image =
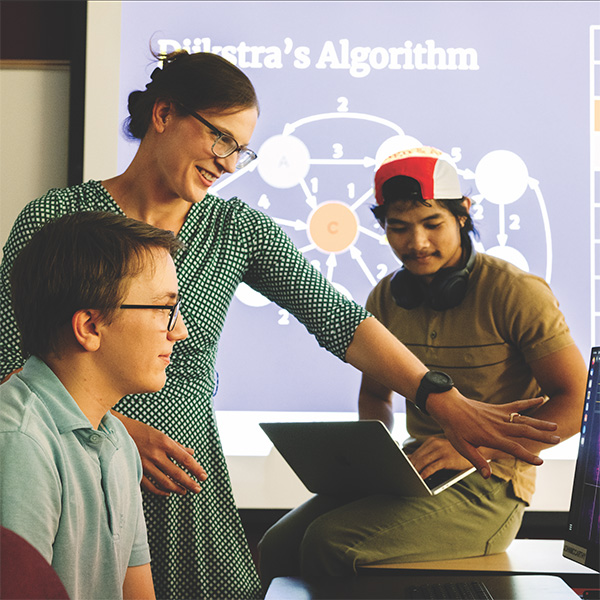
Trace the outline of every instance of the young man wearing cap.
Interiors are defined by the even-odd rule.
[[[495,257],[475,252],[469,233],[474,230],[469,212],[471,201],[461,193],[456,169],[441,151],[425,147],[396,153],[384,161],[375,176],[376,217],[384,229],[393,252],[403,262],[403,268],[381,280],[370,295],[365,307],[431,369],[431,379],[422,385],[414,402],[406,402],[408,439],[404,445],[418,471],[426,478],[441,469],[461,470],[470,467],[446,439],[440,426],[425,412],[422,396],[453,382],[468,396],[486,403],[503,404],[509,399],[544,395],[549,399],[534,415],[560,424],[557,433],[563,441],[579,430],[587,367],[569,332],[556,300],[545,281]],[[476,472],[436,496],[424,499],[372,496],[349,502],[317,496],[284,517],[261,540],[261,574],[266,581],[277,575],[301,574],[307,576],[354,574],[357,565],[381,561],[403,562],[468,557],[504,551],[517,534],[524,510],[534,493],[535,467],[495,450],[480,448],[492,467],[492,477],[483,480]],[[359,418],[380,420],[393,430],[392,390],[364,374],[359,395]],[[548,445],[524,440],[523,444],[536,454]]]
[[[108,213],[85,212],[66,216],[41,228],[19,254],[12,269],[11,290],[24,353],[29,357],[22,370],[0,386],[3,407],[0,416],[0,523],[27,541],[51,564],[71,598],[155,598],[140,488],[142,469],[136,446],[119,420],[109,411],[124,395],[157,391],[165,384],[165,371],[175,342],[188,336],[185,325],[180,317],[177,280],[172,257],[182,244],[170,233],[141,222]]]

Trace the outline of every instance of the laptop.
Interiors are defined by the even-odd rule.
[[[379,420],[363,420],[357,421],[325,422],[285,422],[259,423],[261,427],[284,459],[310,492],[318,494],[359,496],[363,495],[382,494],[417,497],[426,497],[436,495],[475,471],[474,467],[461,471],[442,470],[424,480],[412,464],[408,456],[393,438],[385,425]]]

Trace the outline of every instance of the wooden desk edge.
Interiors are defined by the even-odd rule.
[[[571,574],[598,575],[594,570],[563,557],[562,552],[563,544],[562,540],[533,540],[519,539],[514,541],[505,552],[476,557],[435,561],[426,561],[399,563],[386,563],[362,565],[358,567],[358,571],[395,570],[432,571],[470,571],[494,573],[507,573]]]

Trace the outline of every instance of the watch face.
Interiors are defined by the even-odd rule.
[[[450,376],[444,372],[434,371],[428,371],[424,376],[418,389],[415,399],[416,406],[423,412],[427,414],[426,403],[428,396],[432,393],[442,393],[451,389],[454,385]]]
[[[449,386],[452,387],[453,383],[451,377],[445,373],[441,372],[433,371],[429,373],[430,381],[436,385],[447,387]]]

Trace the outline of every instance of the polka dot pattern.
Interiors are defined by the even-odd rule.
[[[281,229],[268,217],[235,198],[227,201],[209,194],[202,202],[193,205],[179,235],[187,248],[176,257],[183,312],[189,334],[186,340],[176,344],[165,387],[156,394],[127,396],[115,408],[124,414],[156,427],[184,445],[195,449],[195,456],[210,475],[199,494],[173,495],[167,498],[144,493],[144,507],[148,528],[157,599],[242,599],[260,597],[260,584],[235,504],[212,404],[218,343],[229,306],[238,285],[243,281],[297,317],[325,348],[342,359],[357,326],[369,313],[337,292],[319,272],[312,268]],[[18,347],[19,338],[10,307],[8,275],[15,256],[35,231],[47,221],[67,213],[90,210],[103,210],[122,213],[119,207],[98,181],[91,181],[71,188],[50,190],[45,196],[28,204],[16,220],[4,250],[4,259],[0,267],[1,367],[2,376],[23,364]]]

